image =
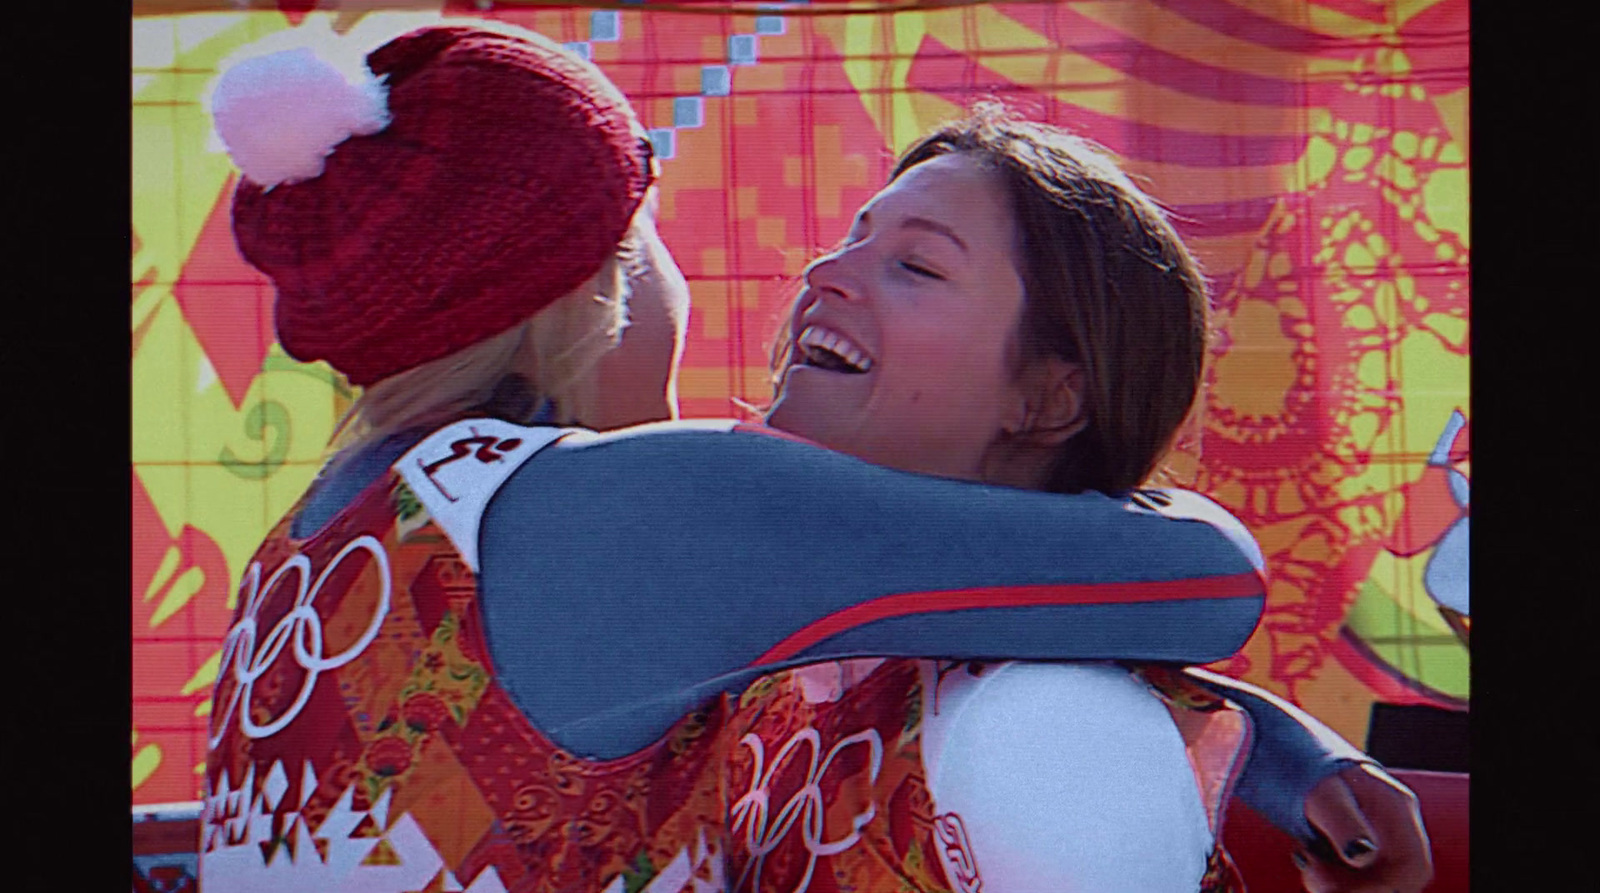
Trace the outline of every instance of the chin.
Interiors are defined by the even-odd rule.
[[[796,400],[786,394],[781,394],[765,416],[765,423],[771,427],[835,450],[848,451],[841,440],[837,414],[816,405],[812,401]]]
[[[784,377],[767,418],[770,425],[820,442],[824,441],[828,431],[837,432],[860,422],[860,416],[870,402],[870,391],[863,389],[867,376],[845,376],[801,366],[791,368]]]
[[[809,428],[815,427],[804,424],[806,413],[795,407],[795,403],[784,393],[780,393],[764,417],[765,425],[809,439],[816,440]]]

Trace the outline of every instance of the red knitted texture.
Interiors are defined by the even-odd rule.
[[[386,79],[392,123],[376,135],[351,137],[332,152],[322,176],[269,190],[243,178],[234,195],[233,226],[240,251],[276,285],[275,325],[284,350],[302,361],[325,360],[362,387],[505,331],[581,285],[614,254],[651,181],[650,150],[621,92],[557,45],[534,34],[525,39],[464,27],[428,27],[393,40],[366,57],[372,72]]]

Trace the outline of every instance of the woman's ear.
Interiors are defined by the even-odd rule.
[[[1015,441],[1042,447],[1058,446],[1079,433],[1088,425],[1087,404],[1087,375],[1081,366],[1055,357],[1048,357],[1032,364],[1018,381],[1018,403],[1003,425],[1003,431]]]

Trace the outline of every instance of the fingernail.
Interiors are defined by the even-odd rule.
[[[1344,848],[1343,853],[1347,860],[1355,861],[1375,851],[1375,847],[1371,841],[1362,836],[1348,842]]]

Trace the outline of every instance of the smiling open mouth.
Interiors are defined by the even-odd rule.
[[[874,361],[857,345],[841,334],[816,326],[810,326],[803,330],[797,340],[799,364],[830,371],[851,374],[861,374],[871,370]]]

